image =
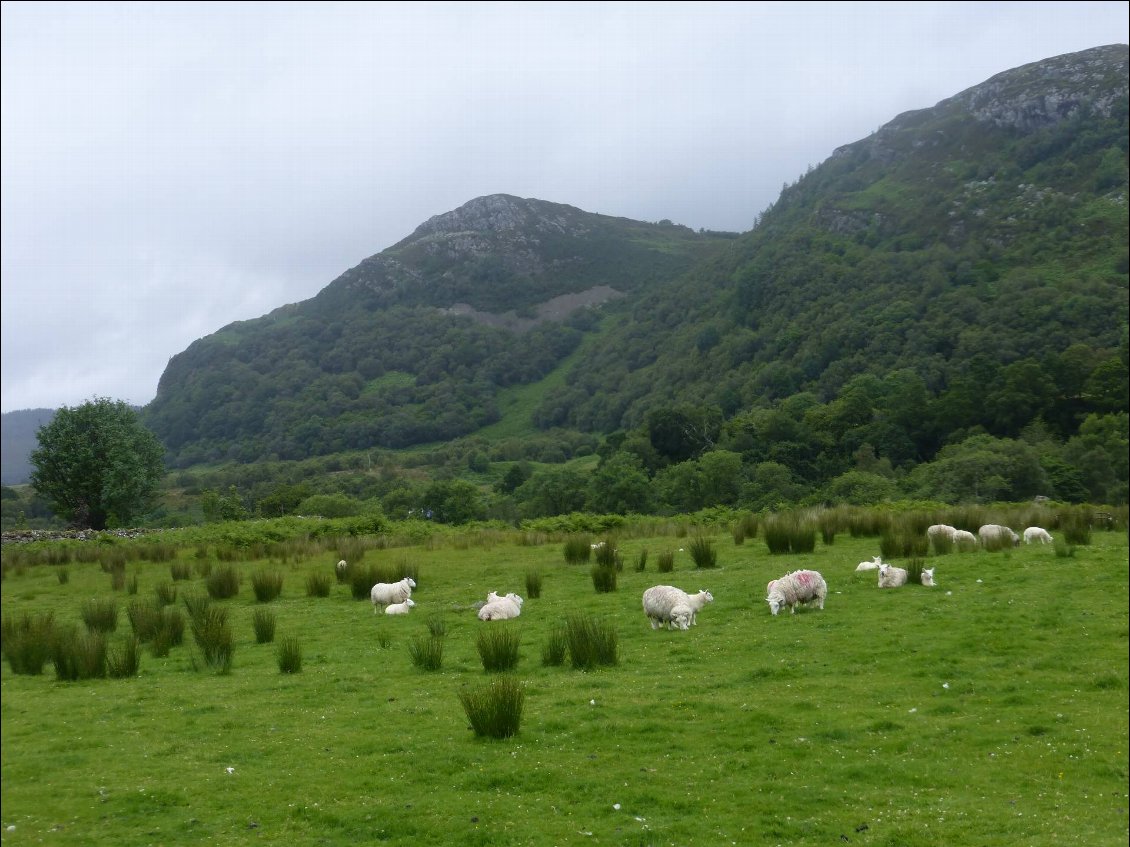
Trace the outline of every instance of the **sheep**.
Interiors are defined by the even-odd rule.
[[[1029,527],[1024,530],[1023,536],[1025,544],[1030,544],[1034,542],[1045,544],[1052,543],[1053,539],[1051,535],[1044,529],[1039,527]]]
[[[767,600],[772,614],[776,616],[781,607],[788,606],[791,614],[795,614],[795,609],[798,604],[816,601],[819,609],[823,610],[827,592],[827,585],[821,574],[812,570],[799,570],[767,583]]]
[[[920,576],[920,581],[923,586],[930,587],[934,587],[935,585],[933,576],[934,572],[934,568],[922,569]]]
[[[416,605],[414,601],[410,598],[407,598],[404,602],[396,604],[390,604],[384,609],[386,615],[397,615],[408,614],[410,608]]]
[[[977,537],[970,532],[965,530],[955,530],[952,537],[954,548],[960,552],[965,552],[975,550],[979,544]]]
[[[416,587],[416,583],[411,577],[406,577],[395,583],[376,583],[371,590],[371,599],[375,614],[378,606],[386,606],[393,604],[402,603],[410,597],[412,590]]]
[[[1003,547],[1006,540],[1011,541],[1011,546],[1017,546],[1020,542],[1020,537],[1007,526],[990,524],[981,526],[978,531],[978,535],[983,546],[992,548],[995,544]]]
[[[488,602],[478,611],[478,618],[484,621],[513,619],[520,615],[523,598],[516,594],[510,593],[499,599],[495,593],[491,592],[495,599]]]
[[[701,590],[694,595],[689,595],[681,589],[671,586],[662,585],[651,587],[644,592],[642,598],[642,606],[654,630],[665,626],[669,628],[674,624],[678,627],[678,622],[673,617],[672,612],[676,605],[682,605],[687,608],[681,612],[688,615],[688,626],[696,624],[695,618],[698,611],[707,603],[712,602],[713,597],[709,591]],[[688,627],[679,626],[682,630]]]
[[[694,611],[691,606],[687,603],[680,601],[670,608],[669,617],[669,625],[673,625],[677,629],[686,631],[693,621]]]
[[[932,525],[927,529],[928,540],[932,541],[936,538],[944,538],[951,541],[956,530],[953,526],[942,524]]]
[[[348,568],[347,560],[342,559],[336,564],[335,569],[337,575],[339,579],[343,577],[346,572]]]
[[[697,612],[701,610],[706,604],[712,602],[714,598],[710,592],[706,590],[701,589],[696,594],[688,595],[688,605],[691,609],[690,624],[697,625]]]
[[[879,568],[878,579],[878,588],[891,588],[903,586],[907,583],[908,573],[906,569],[900,568],[885,563]]]
[[[861,572],[873,570],[877,570],[882,563],[881,559],[881,555],[877,555],[870,561],[864,561],[859,563],[856,568],[856,572]]]

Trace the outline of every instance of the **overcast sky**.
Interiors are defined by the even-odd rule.
[[[421,222],[483,194],[504,193],[570,204],[588,211],[652,221],[667,218],[694,228],[746,231],[787,182],[906,110],[928,107],[1003,70],[1065,53],[1128,40],[1128,2],[886,3],[285,3],[2,3],[2,411],[79,404],[96,396],[148,404],[169,358],[219,328],[313,296],[346,269],[408,236]]]

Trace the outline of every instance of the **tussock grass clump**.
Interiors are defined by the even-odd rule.
[[[185,621],[179,609],[171,608],[159,609],[159,620],[149,643],[153,657],[163,657],[168,655],[172,647],[182,645],[185,628]]]
[[[227,609],[210,605],[191,619],[191,627],[194,639],[206,666],[221,673],[230,672],[234,650],[234,637],[228,621]]]
[[[39,675],[51,657],[56,636],[56,628],[53,612],[39,613],[22,612],[18,617],[4,619],[0,625],[0,648],[13,674]]]
[[[203,594],[187,594],[183,596],[182,600],[190,619],[194,620],[203,615],[209,609],[211,602],[211,596]]]
[[[427,628],[431,636],[441,638],[445,636],[447,632],[446,618],[440,613],[429,615],[426,621]]]
[[[199,559],[195,565],[195,569],[199,577],[206,579],[211,575],[214,565],[210,559]]]
[[[1061,529],[1063,539],[1068,545],[1077,546],[1091,545],[1091,526],[1086,516],[1079,513],[1074,513],[1062,520]]]
[[[792,554],[811,553],[815,550],[816,538],[816,529],[812,522],[793,515],[782,515],[769,518],[764,524],[764,537],[770,554]]]
[[[73,629],[59,631],[53,645],[52,656],[57,679],[61,681],[73,681],[105,677],[107,652],[105,636],[101,632],[95,631],[77,632]]]
[[[936,555],[945,555],[951,553],[954,548],[954,543],[951,537],[945,534],[939,534],[927,539]]]
[[[177,587],[171,583],[163,582],[154,587],[155,595],[158,603],[163,606],[169,606],[175,604],[177,599]]]
[[[580,536],[574,535],[566,539],[563,548],[564,557],[567,564],[582,564],[589,561],[592,553],[591,543],[588,536]]]
[[[889,514],[872,509],[858,509],[852,511],[846,518],[847,531],[852,538],[881,536],[889,527],[891,519]]]
[[[674,551],[662,551],[657,558],[657,571],[660,573],[668,573],[674,570]]]
[[[476,642],[477,647],[484,669],[488,672],[505,672],[513,669],[518,664],[520,638],[517,632],[504,625],[492,625],[480,629]]]
[[[137,676],[140,668],[140,641],[135,637],[131,636],[126,638],[124,642],[119,648],[108,650],[106,656],[106,665],[107,675],[111,678],[119,679]]]
[[[459,699],[476,736],[503,739],[512,737],[519,732],[524,700],[524,687],[507,675],[493,680],[485,686],[459,692]]]
[[[384,581],[377,578],[376,569],[371,566],[352,565],[348,566],[348,580],[352,598],[356,600],[370,600],[372,587],[376,582]]]
[[[442,666],[444,638],[430,635],[428,636],[420,636],[412,640],[409,645],[409,655],[414,666],[422,670],[431,671],[440,670]]]
[[[171,578],[175,581],[186,581],[192,579],[192,566],[186,562],[178,562],[174,561],[170,566],[170,572]]]
[[[568,617],[566,623],[566,637],[572,666],[577,669],[588,670],[601,666],[615,666],[618,662],[618,638],[614,627],[606,621],[600,620],[586,614],[578,613]]]
[[[121,567],[110,570],[111,584],[112,591],[120,591],[124,589],[126,585],[126,578],[124,562]],[[134,591],[131,593],[136,593],[136,575],[133,580]]]
[[[253,614],[252,619],[253,628],[255,633],[256,641],[258,644],[269,643],[274,640],[276,625],[276,617],[274,612],[266,609],[256,609]]]
[[[252,575],[251,579],[253,591],[258,602],[271,602],[281,595],[283,584],[283,575],[275,571],[258,571]]]
[[[543,575],[540,569],[534,568],[529,568],[525,573],[525,582],[526,598],[540,598],[541,594],[543,579]]]
[[[568,648],[568,641],[566,629],[563,625],[557,625],[551,630],[546,642],[543,646],[541,657],[543,666],[551,666],[555,667],[563,665]]]
[[[711,541],[702,535],[697,535],[689,542],[688,549],[696,568],[703,569],[715,568],[717,564],[717,553]]]
[[[598,543],[595,549],[594,554],[596,564],[605,567],[611,567],[620,572],[623,568],[623,560],[613,543],[612,539],[606,539]]]
[[[635,567],[635,572],[644,572],[646,569],[646,565],[648,557],[648,551],[646,548],[642,548],[639,553],[636,560]]]
[[[1071,558],[1075,557],[1076,549],[1074,545],[1070,545],[1061,538],[1056,537],[1053,541],[1053,545],[1054,553],[1057,558]]]
[[[80,616],[89,631],[107,633],[116,630],[118,619],[118,608],[116,602],[111,598],[91,598],[81,603]]]
[[[135,574],[129,578],[126,588],[128,594],[132,596],[137,594],[139,589],[139,583],[138,576]]]
[[[144,643],[152,640],[162,623],[162,609],[157,601],[134,600],[129,603],[126,609],[126,616],[134,636]]]
[[[63,585],[69,583],[69,573],[66,567],[57,569],[56,574],[59,585]]]
[[[610,593],[616,591],[617,587],[617,571],[615,567],[602,565],[598,563],[593,565],[591,569],[591,575],[594,588],[597,593]]]
[[[919,529],[920,523],[908,520],[891,522],[880,539],[880,551],[884,560],[899,558],[923,558],[927,555],[929,548],[929,539],[923,530]]]
[[[312,597],[328,597],[331,591],[332,581],[330,576],[322,573],[311,573],[306,580],[306,595]]]
[[[278,666],[281,673],[300,673],[302,665],[302,653],[298,638],[294,636],[288,636],[280,641],[277,652]]]
[[[907,572],[907,583],[913,585],[921,585],[922,572],[924,568],[924,561],[920,558],[916,557],[911,559],[906,563],[905,568]]]
[[[235,569],[229,565],[212,571],[205,581],[206,588],[210,597],[216,600],[229,599],[238,595],[239,589],[239,578]]]

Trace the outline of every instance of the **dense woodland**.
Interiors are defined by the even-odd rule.
[[[223,329],[173,358],[143,418],[167,448],[174,483],[163,521],[208,515],[360,510],[379,504],[388,514],[429,513],[437,520],[535,517],[576,511],[666,513],[720,506],[757,510],[787,503],[869,503],[908,499],[957,502],[1050,498],[1071,502],[1126,503],[1129,447],[1127,47],[1113,46],[1018,68],[928,109],[902,115],[798,178],[742,236],[596,216],[570,207],[497,195],[430,220],[406,240],[345,273],[314,299]],[[625,295],[519,332],[442,312],[456,303],[529,317],[549,298],[600,285]]]

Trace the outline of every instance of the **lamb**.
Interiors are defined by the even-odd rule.
[[[671,609],[669,613],[670,623],[675,628],[683,631],[687,630],[693,621],[694,611],[688,603],[680,601],[675,604]]]
[[[952,537],[954,548],[960,552],[968,552],[976,549],[979,543],[977,537],[965,530],[955,530]]]
[[[856,572],[861,572],[873,570],[877,570],[882,563],[881,559],[881,555],[877,555],[870,561],[864,561],[859,563],[856,568]]]
[[[935,585],[933,576],[934,572],[934,568],[922,569],[920,576],[920,581],[923,586],[932,587]]]
[[[816,601],[819,609],[823,610],[827,592],[827,585],[821,574],[812,570],[799,570],[767,583],[767,600],[772,614],[776,616],[781,607],[788,606],[791,614],[795,614],[795,609],[798,604]]]
[[[408,614],[410,608],[416,605],[414,601],[410,598],[407,598],[404,602],[396,604],[391,604],[385,607],[385,614],[390,615],[397,615]]]
[[[907,583],[908,573],[906,569],[900,568],[885,563],[879,568],[878,581],[878,588],[892,588],[902,586]]]
[[[1044,529],[1039,527],[1029,527],[1024,530],[1023,537],[1026,544],[1030,544],[1034,542],[1045,544],[1052,543],[1053,539],[1051,535]]]
[[[376,583],[371,590],[371,601],[374,607],[375,614],[378,606],[387,606],[391,604],[403,603],[410,597],[412,590],[416,587],[416,583],[411,577],[406,577],[395,583]]]
[[[695,625],[697,611],[701,610],[706,603],[712,602],[713,597],[709,591],[701,590],[694,595],[689,595],[682,590],[672,586],[661,585],[652,587],[643,592],[642,603],[646,615],[651,623],[652,629],[657,629],[665,626],[669,628],[673,625],[685,630],[689,625]],[[686,609],[680,609],[680,615],[687,615],[687,625],[682,627],[672,614],[676,606],[682,606]]]
[[[990,524],[981,526],[978,531],[978,535],[983,546],[988,547],[993,547],[994,545],[1003,546],[1006,540],[1011,542],[1011,546],[1017,546],[1020,542],[1020,537],[1007,526]]]
[[[518,594],[510,593],[500,598],[492,591],[487,598],[493,595],[495,599],[488,601],[478,612],[478,618],[484,621],[513,619],[521,614],[521,607],[524,601]]]

